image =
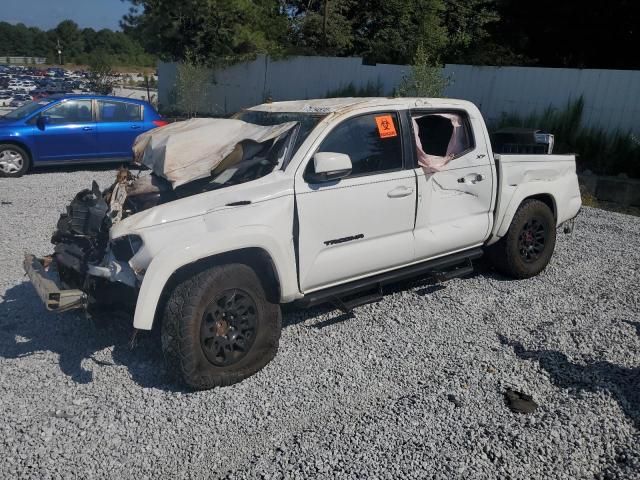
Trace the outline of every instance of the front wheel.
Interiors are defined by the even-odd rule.
[[[184,383],[195,389],[206,389],[234,384],[256,373],[269,363],[276,356],[281,330],[281,314],[279,305],[269,302],[259,279],[253,269],[243,264],[229,264],[210,268],[179,284],[172,293],[165,308],[161,336],[163,349],[169,370]]]
[[[27,152],[22,148],[16,145],[10,144],[0,144],[0,176],[9,177],[20,177],[26,173],[30,166],[30,158]]]
[[[488,248],[488,252],[491,262],[499,272],[517,279],[523,279],[533,277],[543,271],[549,263],[555,247],[556,239],[556,228],[554,216],[549,207],[541,201],[531,199],[523,202],[516,212],[507,233],[495,244]]]

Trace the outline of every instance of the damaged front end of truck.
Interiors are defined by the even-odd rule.
[[[43,258],[27,255],[25,259],[25,269],[41,298],[49,310],[64,311],[79,308],[90,309],[96,305],[127,309],[135,306],[137,294],[144,272],[129,263],[139,247],[140,238],[132,234],[110,241],[110,229],[119,221],[138,212],[170,200],[173,196],[169,186],[157,186],[136,194],[141,189],[131,177],[128,170],[123,169],[118,172],[118,180],[109,188],[101,192],[95,180],[91,189],[83,190],[76,195],[58,220],[51,242],[54,246],[53,254]],[[133,192],[131,196],[127,196],[127,190]],[[162,185],[161,181],[155,180],[157,184]],[[142,182],[146,185],[150,182],[146,180]]]
[[[297,132],[297,123],[292,122],[270,126],[259,126],[237,120],[219,119],[196,119],[153,130],[138,137],[134,149],[134,155],[141,168],[136,174],[125,168],[120,169],[113,184],[102,191],[95,180],[90,188],[77,193],[58,221],[50,243],[54,245],[52,254],[42,258],[26,254],[24,262],[25,271],[48,310],[61,312],[82,308],[89,312],[96,308],[134,310],[137,296],[152,255],[143,248],[143,239],[132,229],[124,228],[127,219],[140,213],[186,197],[257,179],[282,166],[294,143]],[[196,212],[183,212],[187,216]]]

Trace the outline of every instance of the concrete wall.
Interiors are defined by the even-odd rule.
[[[600,126],[609,131],[620,129],[640,133],[640,71],[560,69],[520,67],[483,67],[460,65],[446,65],[443,74],[451,80],[445,91],[445,96],[470,100],[478,105],[489,122],[498,120],[503,113],[516,113],[526,115],[536,111],[540,112],[549,106],[564,108],[569,100],[584,96],[585,100],[584,120],[587,125]],[[216,71],[212,76],[217,82],[207,87],[200,110],[212,114],[223,115],[233,113],[242,108],[262,103],[267,97],[272,97],[274,101],[326,97],[329,91],[344,87],[351,83],[358,87],[379,82],[385,95],[390,95],[401,82],[403,75],[410,71],[408,66],[378,64],[374,66],[363,65],[361,58],[307,57],[294,57],[278,60],[259,55],[255,60]],[[175,86],[177,64],[159,64],[159,100],[162,107],[170,104],[170,92]]]
[[[632,179],[624,177],[600,176],[585,173],[579,176],[580,183],[586,191],[599,200],[611,202],[626,206],[635,206],[640,207],[640,180]]]

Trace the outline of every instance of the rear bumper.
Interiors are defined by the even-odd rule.
[[[61,284],[59,277],[55,268],[55,262],[51,263],[50,268],[45,268],[42,260],[32,255],[26,255],[23,263],[25,271],[36,291],[48,310],[53,311],[62,312],[86,307],[87,303],[87,295],[80,290],[74,289],[64,289]]]

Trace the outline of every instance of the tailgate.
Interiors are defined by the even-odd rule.
[[[24,260],[24,269],[36,291],[48,310],[62,312],[74,309],[85,307],[87,300],[87,295],[80,290],[74,289],[63,289],[55,267],[55,262],[51,263],[47,269],[44,265],[43,260],[28,254]]]

